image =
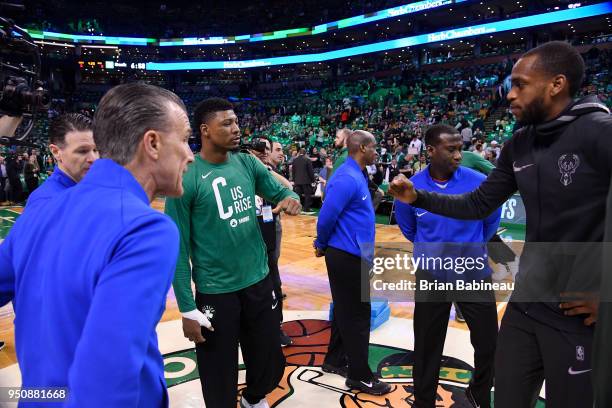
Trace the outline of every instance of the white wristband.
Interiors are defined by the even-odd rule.
[[[188,312],[182,313],[182,315],[184,318],[197,321],[200,325],[201,326],[205,327],[210,330],[212,326],[210,322],[203,313],[196,309],[193,310]]]

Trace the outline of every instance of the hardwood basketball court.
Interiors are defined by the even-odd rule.
[[[283,238],[279,267],[283,283],[283,291],[287,297],[284,304],[285,316],[284,330],[294,339],[294,345],[285,349],[288,365],[285,377],[277,390],[268,397],[271,406],[286,407],[308,407],[316,397],[322,401],[321,408],[329,406],[364,407],[389,406],[395,407],[409,406],[412,366],[396,356],[410,356],[413,345],[412,331],[413,303],[392,303],[390,320],[371,333],[370,362],[374,370],[378,368],[379,374],[386,380],[397,383],[397,388],[388,400],[355,394],[348,391],[339,377],[322,373],[318,368],[327,346],[329,328],[326,321],[331,299],[324,258],[315,258],[312,243],[316,233],[316,217],[301,215],[296,217],[282,216]],[[172,407],[192,407],[203,406],[192,345],[183,338],[179,312],[173,291],[167,295],[166,310],[158,327],[160,349],[165,359],[166,375]],[[460,397],[451,398],[466,386],[473,360],[467,325],[455,322],[451,314],[444,353],[451,366],[441,369],[441,406],[463,406]],[[0,340],[7,342],[4,350],[0,351],[0,385],[19,385],[20,379],[15,355],[12,306],[10,304],[0,309]],[[376,225],[376,243],[407,243],[397,226]],[[23,208],[13,207],[0,209],[0,237],[4,236]],[[498,303],[498,320],[503,316],[506,303]],[[164,200],[158,199],[153,204],[154,208],[163,211]],[[293,389],[293,394],[284,393],[286,388]],[[303,356],[309,353],[313,354],[307,360]],[[243,369],[239,378],[244,382]]]

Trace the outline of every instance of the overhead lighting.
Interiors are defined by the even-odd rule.
[[[118,49],[118,47],[117,46],[101,45],[87,45],[83,44],[82,47],[85,48],[105,49]]]
[[[33,41],[38,44],[39,44],[55,46],[62,47],[69,47],[74,48],[75,46],[74,44],[64,43],[51,42],[43,41]]]

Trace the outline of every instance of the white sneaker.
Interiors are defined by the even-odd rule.
[[[518,272],[519,265],[519,261],[515,261],[505,264],[496,264],[497,269],[492,275],[492,279],[495,281],[501,281],[509,278],[512,282],[516,281],[516,276]]]
[[[510,271],[508,270],[508,266],[505,264],[499,264],[495,265],[496,269],[491,276],[494,282],[495,281],[503,281],[503,280],[511,275]]]
[[[506,267],[507,271],[511,274],[513,282],[514,281],[516,281],[516,277],[519,271],[519,259],[517,258],[516,260],[507,264]]]
[[[254,404],[250,404],[244,397],[241,397],[240,403],[240,407],[243,408],[269,408],[269,404],[267,402],[266,398],[261,399],[258,403]]]

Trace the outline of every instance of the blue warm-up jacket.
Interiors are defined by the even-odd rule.
[[[486,257],[486,244],[496,232],[501,218],[501,208],[493,212],[490,216],[483,220],[461,220],[438,215],[396,200],[395,205],[396,220],[403,234],[407,239],[415,244],[413,256],[444,257],[456,258],[461,257]],[[441,194],[459,194],[473,191],[486,179],[484,175],[468,168],[461,166],[455,171],[451,179],[442,184],[432,179],[430,175],[428,167],[413,176],[411,180],[416,188]],[[479,279],[489,276],[491,271],[486,261],[485,267],[479,270],[472,268],[464,277],[472,279]],[[428,270],[433,276],[447,279],[455,274],[433,268]],[[438,243],[460,243],[463,245],[442,245]]]
[[[62,192],[42,205],[26,210],[14,225],[5,241],[0,246],[0,305],[14,301],[16,349],[24,387],[68,387],[69,400],[61,406],[79,407],[164,407],[168,405],[162,358],[159,351],[155,328],[162,315],[177,259],[179,238],[176,226],[167,216],[151,208],[146,193],[129,171],[107,158],[96,161],[84,179],[77,185]],[[24,402],[21,406],[34,406]]]
[[[375,234],[375,216],[367,181],[367,177],[354,159],[348,157],[345,163],[339,167],[327,185],[325,198],[317,222],[317,238],[314,245],[318,248],[325,249],[329,246],[369,260],[373,257]]]
[[[28,198],[26,205],[26,209],[31,208],[38,203],[44,202],[54,197],[65,190],[76,185],[76,182],[65,173],[57,166],[56,166],[53,173],[49,176],[45,182],[32,192]]]

